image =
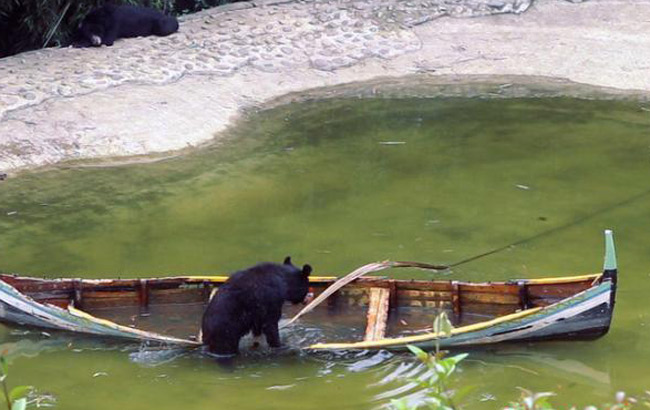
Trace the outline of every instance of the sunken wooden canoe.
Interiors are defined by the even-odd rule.
[[[603,272],[577,276],[478,283],[447,280],[400,280],[383,277],[360,277],[340,289],[322,305],[301,320],[312,326],[327,322],[330,329],[339,326],[354,331],[343,334],[324,335],[322,342],[308,345],[311,350],[376,349],[404,350],[408,344],[432,350],[437,343],[441,347],[480,345],[504,342],[522,342],[546,340],[585,340],[599,338],[609,332],[616,296],[617,269],[613,235],[608,229],[605,233],[605,260]],[[204,309],[211,295],[228,276],[195,276],[137,279],[45,279],[0,274],[0,320],[12,324],[62,330],[87,334],[176,345],[196,346],[201,344],[195,336]],[[433,318],[444,309],[456,326],[450,335],[437,335],[430,330]],[[313,277],[309,285],[316,296],[336,281],[336,277]]]

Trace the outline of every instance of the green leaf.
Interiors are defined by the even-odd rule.
[[[27,402],[26,398],[22,398],[18,400],[14,402],[13,402],[11,410],[22,410],[26,409],[27,403]]]
[[[26,396],[33,388],[32,386],[17,386],[12,389],[9,394],[10,401],[12,402]]]
[[[440,410],[443,406],[442,402],[439,398],[435,397],[432,396],[432,397],[427,398],[427,403],[429,408],[432,409]]]
[[[428,380],[415,380],[415,384],[422,388],[430,388],[430,381]]]
[[[447,360],[449,360],[456,364],[468,357],[469,354],[467,353],[462,353],[448,358]]]
[[[548,401],[544,400],[543,402],[537,404],[538,408],[541,409],[554,410],[554,406],[550,403]]]
[[[433,373],[427,383],[426,382],[427,387],[431,388],[436,386],[439,382],[440,379],[438,375],[439,374]]]
[[[454,365],[448,361],[439,361],[438,364],[437,370],[441,373],[447,375],[454,371],[453,370]]]
[[[424,351],[416,346],[411,345],[407,345],[407,347],[420,361],[425,362],[428,360],[428,354]]]
[[[456,368],[455,364],[452,364],[447,368],[446,373],[447,377],[451,375],[455,370]]]
[[[443,311],[434,319],[433,328],[434,333],[441,334],[447,337],[451,336],[451,334],[453,327],[445,311]]]
[[[410,410],[408,403],[406,399],[402,398],[403,399],[395,399],[391,400],[391,407],[392,407],[397,410]]]
[[[0,364],[3,376],[4,375],[8,375],[8,365],[5,357],[4,356],[0,356]]]

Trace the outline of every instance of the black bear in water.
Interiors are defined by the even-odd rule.
[[[177,32],[179,25],[175,17],[167,16],[156,10],[149,8],[126,5],[107,4],[103,6],[93,10],[84,18],[80,25],[73,44],[78,47],[100,46],[103,44],[111,47],[116,39],[151,35],[164,36]]]
[[[313,269],[307,263],[301,269],[293,265],[290,257],[286,257],[283,264],[269,263],[262,263],[235,273],[222,285],[218,289],[204,313],[202,321],[202,340],[211,352],[221,355],[233,355],[239,353],[239,340],[251,330],[254,336],[260,336],[263,332],[270,347],[281,347],[278,325],[284,302],[289,301],[295,304],[305,301],[309,288],[309,275]]]

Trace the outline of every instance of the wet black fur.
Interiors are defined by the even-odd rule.
[[[202,325],[202,336],[203,342],[211,352],[221,355],[233,355],[239,353],[239,340],[251,330],[254,336],[260,336],[263,332],[270,347],[281,347],[278,325],[282,311],[282,306],[286,300],[295,304],[305,300],[309,287],[309,275],[312,270],[311,265],[305,265],[300,269],[292,264],[289,256],[283,264],[269,263],[262,263],[235,273],[220,287],[210,302],[203,316]]]
[[[101,46],[103,44],[109,46],[113,45],[114,41],[119,38],[125,38],[154,35],[161,36],[166,36],[177,31],[179,26],[175,17],[167,16],[156,10],[149,8],[135,6],[107,4],[90,12],[84,19],[80,25],[73,44],[77,47]]]

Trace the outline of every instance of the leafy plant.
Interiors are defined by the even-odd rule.
[[[406,346],[428,368],[430,375],[427,380],[411,380],[426,390],[427,396],[423,402],[411,405],[406,398],[391,400],[391,407],[396,410],[413,410],[423,406],[437,410],[452,410],[457,409],[462,398],[471,391],[471,387],[452,389],[449,386],[450,379],[457,367],[458,363],[465,359],[469,354],[460,354],[455,356],[447,357],[447,352],[440,350],[440,340],[452,335],[453,327],[446,314],[443,312],[435,318],[432,331],[440,336],[436,341],[434,353],[428,353],[415,346]],[[521,393],[519,399],[508,404],[502,410],[551,410],[556,409],[550,400],[555,394],[551,392],[535,392],[519,387]],[[650,409],[650,391],[646,391],[644,396],[639,399],[629,396],[622,392],[616,394],[614,404],[605,404],[599,407],[589,406],[584,410],[627,410],[645,408]],[[577,410],[575,406],[570,410]]]
[[[548,399],[556,394],[548,392],[536,393],[520,387],[519,388],[521,392],[521,396],[519,400],[511,403],[503,409],[506,410],[532,410],[553,409],[553,408]]]
[[[550,402],[550,397],[554,396],[554,393],[536,393],[519,387],[522,393],[518,401],[509,403],[503,410],[542,410],[555,408]],[[635,397],[628,396],[623,392],[616,393],[614,404],[605,404],[599,407],[591,405],[584,408],[586,410],[627,410],[639,408],[637,404],[642,405],[647,408],[650,408],[650,391],[646,391],[646,396],[638,401]],[[570,410],[578,410],[575,406]]]
[[[452,333],[453,327],[445,311],[443,311],[434,319],[433,326],[433,332],[436,334],[441,335],[445,337],[450,337]],[[436,341],[436,353],[440,353],[440,336]]]
[[[8,410],[24,410],[27,406],[27,394],[32,390],[32,386],[17,386],[10,390],[9,391],[7,383],[8,371],[8,364],[4,356],[0,356],[0,383],[2,384],[3,392]]]
[[[427,390],[427,397],[424,404],[431,409],[442,410],[449,410],[456,409],[460,400],[472,389],[468,387],[456,390],[449,388],[449,381],[456,369],[459,362],[466,358],[469,354],[463,354],[447,357],[447,352],[441,351],[439,339],[436,339],[435,353],[428,353],[415,346],[409,345],[408,348],[422,363],[426,365],[431,375],[427,380],[412,380],[417,384]],[[453,327],[445,312],[443,312],[435,318],[433,325],[433,331],[439,335],[445,337],[451,336]],[[400,410],[413,409],[419,407],[417,404],[415,407],[409,405],[406,399],[400,399],[391,401],[393,408]]]

